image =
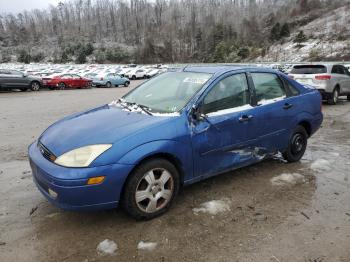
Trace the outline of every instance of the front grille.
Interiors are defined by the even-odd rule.
[[[51,162],[54,162],[55,161],[57,157],[51,152],[40,142],[38,142],[38,147],[41,153],[44,157],[45,158]]]

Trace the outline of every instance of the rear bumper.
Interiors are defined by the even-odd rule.
[[[92,80],[92,85],[99,87],[97,86],[106,86],[106,83],[108,82],[104,81],[98,81],[94,80],[93,82]]]
[[[311,132],[310,136],[311,136],[321,127],[323,120],[323,115],[322,113],[318,113],[318,114],[314,116],[314,118],[311,122]]]
[[[40,192],[54,205],[60,208],[68,210],[94,210],[115,208],[117,207],[124,183],[128,174],[129,174],[133,167],[132,165],[124,165],[116,164],[105,166],[86,168],[67,168],[59,166],[49,161],[43,157],[38,148],[35,142],[29,148],[29,158],[34,181]],[[101,184],[95,185],[87,185],[88,178],[105,175],[105,179]]]

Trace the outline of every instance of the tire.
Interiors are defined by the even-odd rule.
[[[124,87],[128,87],[130,84],[131,83],[127,81],[124,83]]]
[[[350,95],[347,95],[347,101],[350,101]]]
[[[145,162],[136,168],[130,175],[124,187],[122,199],[122,203],[125,210],[129,215],[137,220],[148,220],[156,217],[164,213],[168,210],[178,193],[180,184],[180,177],[178,171],[174,165],[165,159],[157,158]],[[162,179],[166,182],[165,183],[161,181]]]
[[[136,76],[134,74],[132,77],[132,80],[136,80]]]
[[[30,89],[33,91],[39,91],[41,87],[40,83],[36,81],[33,81],[30,86]]]
[[[327,102],[328,102],[328,104],[332,105],[336,105],[338,103],[339,97],[339,87],[335,87],[332,93]]]
[[[58,84],[58,89],[60,90],[64,90],[66,88],[66,84],[62,82]]]
[[[303,126],[298,125],[294,131],[288,143],[288,147],[286,151],[282,153],[283,158],[289,162],[291,162],[290,163],[299,161],[303,156],[305,152],[307,145],[308,134]]]
[[[107,88],[111,88],[112,86],[111,82],[107,82],[106,85]]]

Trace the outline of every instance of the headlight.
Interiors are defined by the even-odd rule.
[[[92,145],[79,148],[73,150],[63,154],[56,159],[55,162],[57,164],[66,167],[88,167],[96,158],[107,150],[113,146],[110,144],[100,144],[98,145]]]

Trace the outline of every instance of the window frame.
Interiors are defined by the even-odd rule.
[[[235,75],[241,75],[241,74],[245,76],[247,82],[247,86],[249,94],[249,103],[245,104],[254,107],[253,102],[253,96],[252,89],[250,85],[248,76],[248,72],[245,71],[235,72],[230,71],[222,75],[213,81],[200,96],[199,100],[197,101],[201,101],[198,103],[198,107],[202,112],[202,106],[203,108],[204,101],[207,96],[217,85],[219,83],[229,77],[231,77]],[[238,107],[231,107],[233,108],[223,109],[224,110],[232,109]],[[206,113],[206,115],[209,115],[213,113],[214,112],[208,112],[210,113]]]
[[[256,71],[252,71],[248,73],[249,80],[253,91],[253,105],[254,107],[259,106],[263,106],[263,104],[258,104],[256,93],[256,89],[252,76],[252,74],[268,74],[275,75],[279,80],[281,84],[282,90],[283,90],[285,94],[285,98],[283,100],[289,97],[296,96],[292,94],[286,86],[285,80],[277,73],[273,72]],[[298,89],[299,95],[300,93]]]

